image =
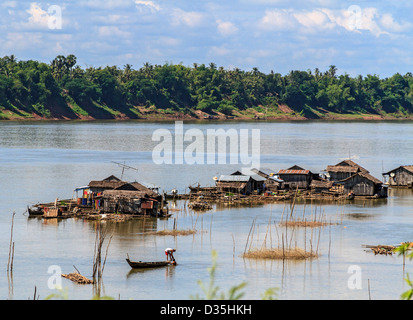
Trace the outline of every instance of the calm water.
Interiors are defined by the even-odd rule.
[[[245,299],[260,299],[263,292],[270,287],[278,287],[278,299],[369,299],[397,299],[407,288],[403,280],[402,258],[395,256],[377,256],[365,250],[362,245],[397,244],[403,241],[412,241],[413,213],[413,192],[409,190],[391,190],[389,199],[336,204],[301,203],[296,206],[296,216],[321,214],[337,224],[329,227],[303,230],[284,230],[277,224],[288,209],[282,204],[235,208],[215,208],[209,212],[197,215],[187,210],[184,202],[178,202],[174,213],[179,229],[195,228],[203,231],[193,236],[165,237],[150,235],[144,232],[172,228],[174,220],[138,219],[123,223],[106,223],[113,233],[103,277],[103,294],[122,299],[189,299],[191,295],[202,294],[196,280],[209,281],[207,268],[212,265],[211,251],[215,249],[218,253],[217,283],[224,291],[246,280]],[[26,299],[33,296],[35,286],[41,300],[57,291],[48,287],[48,267],[58,265],[64,273],[74,272],[74,266],[85,276],[91,277],[96,226],[94,222],[72,219],[59,221],[28,218],[24,213],[27,205],[72,197],[74,188],[85,185],[91,180],[102,179],[112,174],[121,177],[122,169],[111,161],[125,163],[140,170],[125,170],[123,180],[144,182],[168,192],[175,188],[183,192],[190,184],[213,185],[212,177],[237,170],[240,165],[155,165],[152,159],[152,150],[159,142],[152,141],[153,132],[160,128],[174,132],[174,123],[106,122],[43,122],[39,123],[1,122],[0,127],[0,184],[1,190],[0,213],[0,273],[0,299]],[[248,123],[193,123],[184,125],[184,129],[197,128],[204,132],[208,129],[260,129],[261,149],[261,167],[269,167],[277,170],[297,164],[317,173],[349,156],[381,180],[381,173],[401,165],[410,164],[413,153],[413,122],[290,122],[270,123],[252,122]],[[308,249],[317,247],[321,256],[315,260],[303,262],[259,261],[241,258],[253,219],[257,221],[251,247],[278,247],[283,236],[293,245]],[[124,259],[128,253],[133,260],[163,260],[165,247],[175,247],[178,266],[152,270],[132,272]],[[70,299],[90,299],[94,294],[93,287],[77,285],[66,279],[62,279],[62,285]],[[13,277],[8,280],[6,271],[9,249],[12,212],[16,212],[14,227],[15,255]],[[361,271],[361,289],[349,289],[348,282],[353,274],[348,271],[354,265]],[[408,261],[405,272],[411,272],[413,262]]]

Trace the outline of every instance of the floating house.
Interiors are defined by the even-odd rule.
[[[228,192],[233,193],[244,194],[246,195],[255,192],[259,193],[264,191],[266,179],[256,174],[250,175],[246,175],[240,172],[241,171],[237,171],[229,175],[222,175],[217,179],[216,184],[217,189],[221,192],[228,193]]]
[[[97,180],[93,180],[89,182],[88,186],[91,192],[95,193],[99,193],[102,192],[106,190],[112,190],[126,183],[113,175],[112,175],[104,179],[96,181]]]
[[[279,170],[277,174],[279,178],[284,181],[284,187],[292,189],[309,189],[310,185],[313,178],[313,173],[309,170],[307,170],[299,166],[295,165],[287,169],[283,169]]]
[[[219,191],[225,193],[250,194],[253,190],[250,176],[238,175],[221,175],[216,182],[216,186]]]
[[[83,189],[82,204],[92,206],[94,209],[102,211],[104,213],[119,213],[143,215],[158,215],[163,209],[162,196],[152,190],[137,182],[126,182],[112,175],[102,180],[96,181],[97,180],[90,181],[88,187],[78,188],[77,190]]]
[[[262,168],[258,169],[254,168],[250,170],[260,176],[264,178],[265,178],[265,190],[270,191],[277,191],[284,188],[284,181],[281,179],[276,175],[274,170],[269,169],[265,168]]]
[[[381,198],[382,197],[387,197],[387,187],[379,180],[373,176],[366,172],[359,172],[347,178],[337,182],[334,182],[335,185],[342,185],[344,188],[344,194],[352,194],[355,196],[364,196]]]
[[[330,182],[331,181],[340,181],[348,178],[360,172],[370,173],[369,172],[369,171],[359,165],[351,160],[344,160],[335,165],[329,165],[325,170],[328,174]]]
[[[404,165],[406,166],[401,166],[390,171],[382,174],[383,176],[387,176],[389,177],[387,182],[389,186],[397,186],[413,188],[413,165]]]
[[[333,187],[333,183],[332,181],[324,180],[313,180],[310,185],[311,189],[312,192],[317,193],[329,192],[332,187]]]

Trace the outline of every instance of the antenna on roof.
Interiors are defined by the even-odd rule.
[[[130,166],[126,165],[124,161],[123,165],[122,163],[114,162],[116,161],[111,161],[111,162],[116,164],[121,167],[122,167],[121,181],[123,178],[124,171],[125,169],[129,169],[133,170],[138,171],[138,169]]]

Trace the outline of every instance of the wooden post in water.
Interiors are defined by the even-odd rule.
[[[9,252],[7,268],[7,272],[12,272],[13,270],[14,251],[13,233],[14,221],[15,212],[13,212],[12,217],[11,232],[9,248]]]

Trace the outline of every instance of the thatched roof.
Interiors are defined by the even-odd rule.
[[[351,160],[344,160],[335,165],[337,167],[354,167],[358,168],[361,172],[365,172],[369,173],[369,171],[358,164]]]
[[[110,176],[102,180],[93,180],[89,182],[89,187],[94,188],[110,189],[114,189],[120,186],[126,182],[123,181],[113,175]]]
[[[111,176],[103,180],[97,181],[94,180],[89,182],[89,187],[94,188],[99,188],[108,190],[129,191],[136,191],[143,192],[147,194],[152,197],[157,197],[159,196],[156,192],[135,181],[130,183],[123,181],[119,179],[114,176]]]
[[[365,172],[359,172],[347,178],[340,181],[338,181],[338,183],[347,181],[352,179],[357,176],[357,175],[362,177],[376,184],[382,184],[382,181],[381,181],[370,174]]]
[[[382,174],[383,175],[388,175],[393,172],[401,168],[402,168],[411,173],[413,173],[413,165],[407,165],[403,166],[400,166],[392,170]]]
[[[322,180],[313,180],[310,185],[310,187],[317,188],[326,188],[328,189],[332,187],[333,186],[333,182],[332,181]]]
[[[360,171],[361,171],[359,167],[347,166],[328,165],[326,169],[327,172],[341,172],[356,173]]]
[[[144,192],[140,191],[124,190],[104,190],[102,196],[105,198],[111,197],[112,198],[119,198],[136,199],[149,198],[152,196]]]
[[[229,188],[238,189],[240,190],[246,187],[247,183],[243,182],[235,182],[237,181],[231,182],[222,182],[218,181],[217,183],[217,187],[222,188]]]

